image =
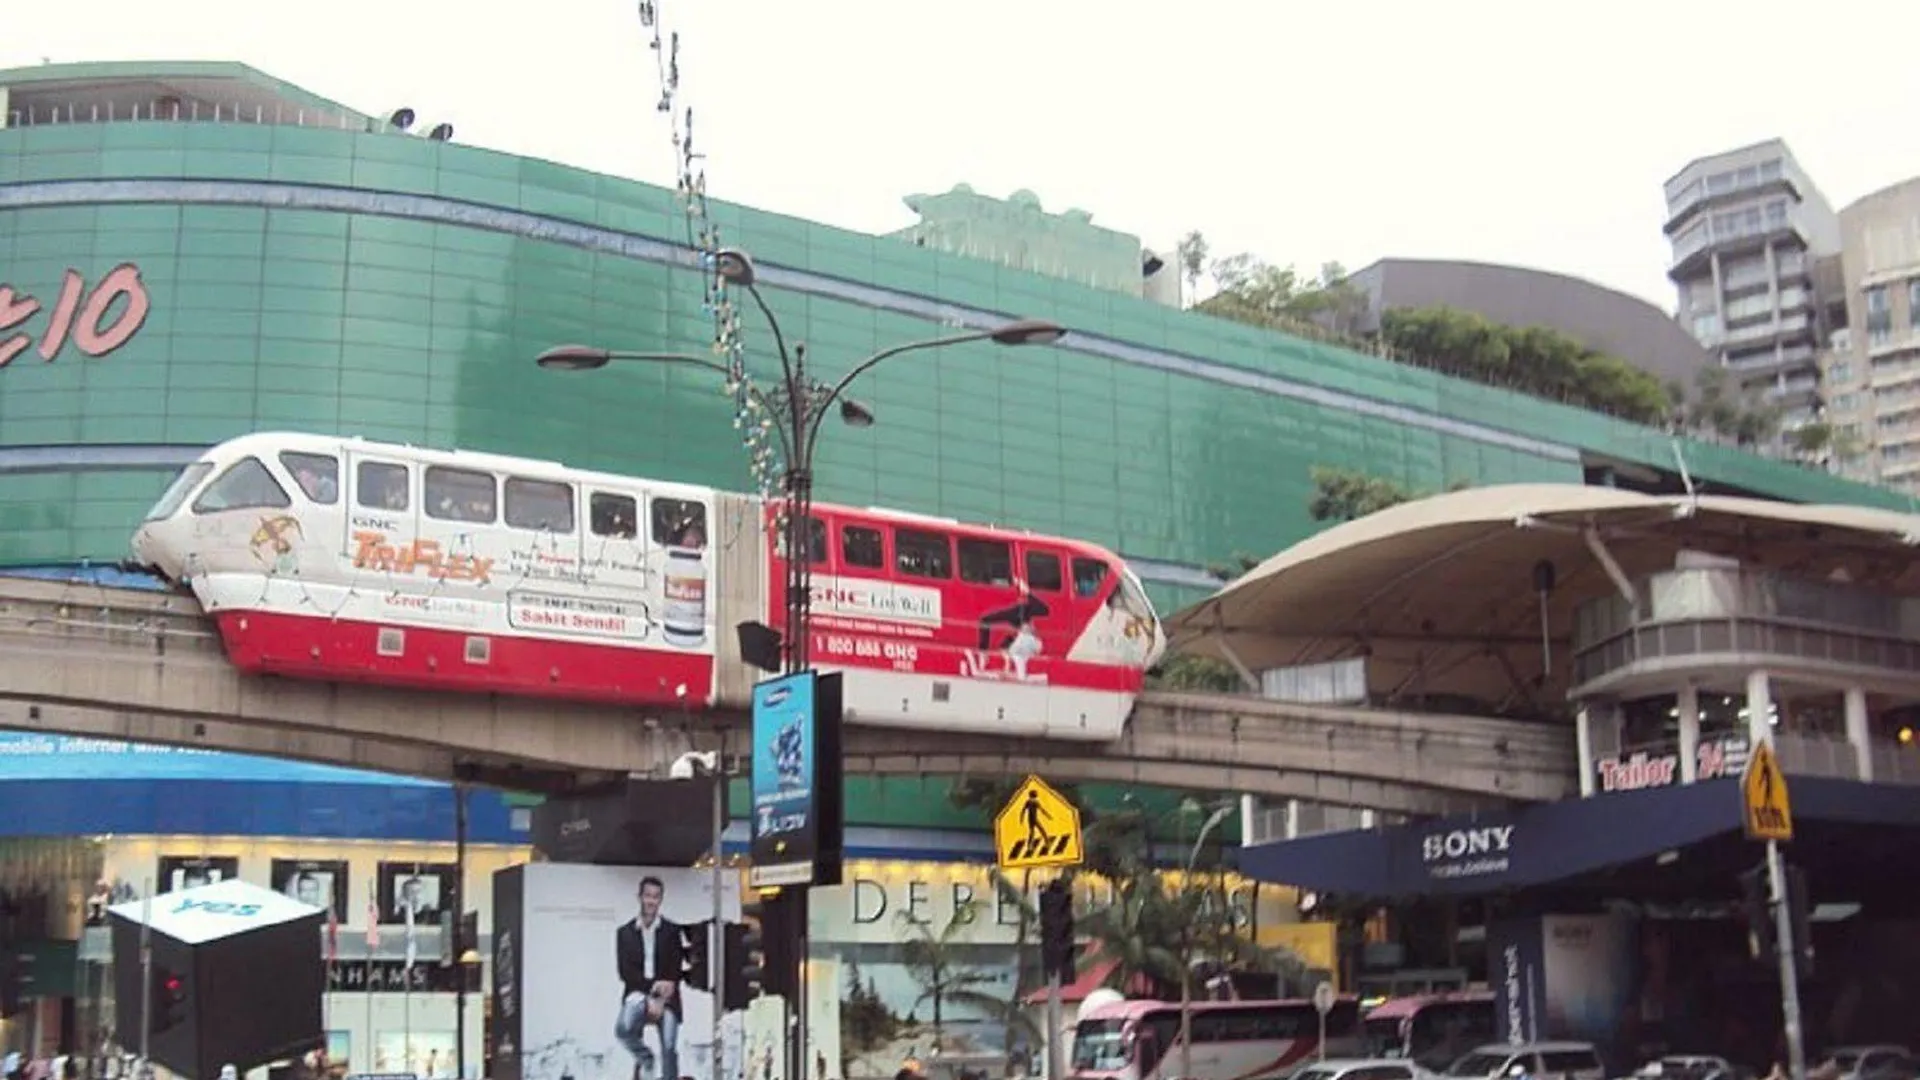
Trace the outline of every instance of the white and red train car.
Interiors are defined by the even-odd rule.
[[[758,498],[683,484],[576,470],[551,462],[305,434],[260,433],[225,441],[181,472],[134,536],[138,560],[191,590],[218,625],[228,657],[243,670],[289,677],[685,708],[745,707],[758,674],[741,660],[734,626],[751,621],[783,626],[785,563],[770,526],[778,507]],[[1137,578],[1116,555],[1090,543],[894,512],[816,504],[811,525],[814,578],[812,660],[822,670],[842,670],[848,723],[1100,740],[1119,737],[1148,670],[1165,650],[1163,631]]]

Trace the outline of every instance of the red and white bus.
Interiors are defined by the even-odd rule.
[[[1074,1035],[1071,1069],[1073,1080],[1267,1080],[1287,1075],[1319,1053],[1320,1017],[1310,1000],[1195,1002],[1189,1006],[1192,1045],[1189,1065],[1181,1043],[1181,1006],[1176,1002],[1129,1000],[1087,1008],[1079,1018]],[[1362,1042],[1359,1007],[1356,998],[1338,998],[1326,1018],[1327,1057],[1358,1054]]]
[[[1364,1020],[1366,1052],[1369,1057],[1398,1057],[1408,1059],[1431,1073],[1443,1072],[1451,1063],[1477,1047],[1497,1041],[1494,995],[1487,991],[1460,991],[1447,993],[1408,996],[1389,999],[1366,1013]]]
[[[244,670],[315,679],[687,708],[745,707],[759,674],[742,661],[734,627],[749,622],[783,623],[785,562],[773,539],[777,503],[697,486],[584,471],[549,462],[306,434],[261,433],[223,442],[181,472],[133,538],[138,560],[192,591],[219,628],[229,659]],[[822,670],[843,670],[846,717],[852,723],[1099,740],[1118,738],[1148,669],[1165,650],[1163,631],[1138,579],[1118,556],[1091,543],[875,509],[815,505],[811,529],[814,578],[812,658]]]

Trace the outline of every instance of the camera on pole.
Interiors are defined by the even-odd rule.
[[[1041,891],[1039,898],[1043,975],[1057,977],[1063,984],[1075,980],[1075,932],[1071,894],[1064,879],[1056,878]]]

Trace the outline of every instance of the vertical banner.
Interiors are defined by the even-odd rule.
[[[1487,938],[1490,982],[1495,996],[1497,1038],[1513,1046],[1550,1038],[1546,1021],[1546,982],[1544,970],[1543,919],[1535,916],[1502,919],[1489,926]]]
[[[520,1052],[523,1042],[523,1011],[521,1007],[521,945],[524,934],[524,882],[527,863],[497,871],[493,878],[491,943],[492,947],[492,972],[489,1062],[485,1075],[497,1080],[523,1080]]]
[[[756,888],[838,884],[840,877],[843,832],[842,791],[843,766],[840,753],[841,676],[807,671],[759,683],[753,693],[751,776],[752,807],[750,884]]]
[[[1635,985],[1637,929],[1635,921],[1616,915],[1555,915],[1541,918],[1542,959],[1545,972],[1544,1000],[1546,1037],[1593,1042],[1604,1054],[1632,1052],[1635,1048],[1620,1045]]]

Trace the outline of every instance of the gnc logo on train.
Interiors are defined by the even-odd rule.
[[[814,603],[827,608],[830,612],[938,625],[942,616],[941,594],[937,589],[886,582],[875,582],[843,577],[813,583]]]
[[[91,291],[80,271],[69,268],[63,275],[45,326],[38,337],[37,354],[44,361],[53,362],[70,340],[86,356],[100,358],[125,345],[143,325],[151,310],[151,301],[137,266],[129,261],[112,268]],[[14,284],[0,283],[0,367],[4,367],[36,343],[26,326],[45,306],[39,297]]]
[[[355,531],[353,565],[357,568],[405,574],[420,572],[435,580],[469,581],[482,586],[489,584],[493,559],[470,555],[445,553],[437,541],[421,539],[395,544],[389,542],[385,534],[365,531]]]

